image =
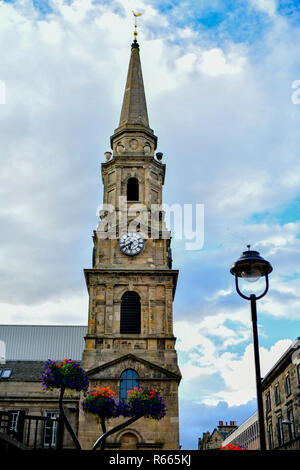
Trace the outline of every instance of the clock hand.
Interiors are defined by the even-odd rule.
[[[130,249],[132,242],[131,240],[130,240],[126,242],[125,245],[126,250]]]

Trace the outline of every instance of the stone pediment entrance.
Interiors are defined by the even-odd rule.
[[[181,375],[170,371],[158,365],[131,354],[127,354],[116,359],[94,368],[88,371],[89,378],[92,380],[106,380],[104,381],[119,379],[122,372],[127,369],[134,369],[138,373],[140,380],[151,380],[155,379],[162,380],[174,380],[181,381]]]

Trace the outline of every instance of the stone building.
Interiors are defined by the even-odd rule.
[[[87,331],[87,326],[63,325],[0,325],[0,376],[0,430],[4,432],[3,426],[5,422],[2,418],[1,411],[9,412],[9,430],[13,432],[17,429],[20,413],[35,417],[48,417],[57,418],[59,414],[58,399],[58,391],[52,392],[44,392],[42,388],[41,375],[45,362],[50,358],[56,361],[60,361],[67,357],[80,362],[84,345],[84,336]],[[55,446],[57,441],[57,423],[50,430],[47,422],[31,420],[31,430],[28,429],[29,419],[26,423],[26,429],[24,435],[24,439],[31,448],[35,440],[37,448]],[[64,400],[66,413],[73,428],[78,432],[78,405],[80,394],[73,393],[66,395]],[[67,449],[73,449],[74,445],[68,432],[64,431],[63,446]]]
[[[107,161],[102,164],[102,179],[104,187],[103,206],[98,227],[94,232],[93,268],[84,270],[89,296],[89,319],[82,364],[89,372],[90,381],[94,385],[109,385],[121,397],[126,397],[126,391],[134,386],[151,386],[163,396],[167,405],[167,416],[157,423],[150,423],[142,417],[131,427],[122,431],[107,441],[107,445],[117,449],[179,449],[178,388],[181,377],[177,362],[173,329],[172,306],[176,288],[178,271],[171,268],[170,233],[165,226],[164,214],[160,209],[166,167],[161,161],[162,153],[156,153],[157,139],[149,125],[138,43],[135,39],[131,47],[131,55],[119,125],[110,139],[112,152],[106,152]],[[82,414],[79,419],[79,436],[85,447],[89,449],[98,432],[94,419]]]
[[[214,429],[212,433],[209,432],[203,433],[203,437],[198,439],[198,450],[217,450],[223,445],[223,441],[227,438],[227,436],[231,435],[237,427],[236,421],[230,421],[229,424],[227,422],[219,421],[218,426]]]
[[[265,376],[262,381],[266,443],[267,450],[279,449],[286,450],[300,450],[300,338],[297,338],[293,343]],[[229,435],[223,440],[222,447],[229,444],[238,445],[249,450],[260,450],[260,441],[258,419],[257,411]],[[204,437],[208,434],[208,443],[210,442],[209,433],[206,433]]]
[[[271,369],[262,380],[266,444],[267,450],[279,449],[286,450],[300,450],[300,339],[298,337]],[[208,433],[204,433],[202,439],[199,439],[199,448],[207,449],[211,448],[214,444],[220,448],[220,445],[225,446],[229,444],[238,445],[248,450],[260,450],[260,441],[258,419],[258,414],[256,412],[225,438],[219,446],[222,436],[217,427],[212,434]]]
[[[297,338],[262,380],[266,439],[267,449],[300,449],[300,338]]]
[[[91,269],[85,269],[85,278],[89,296],[88,325],[82,335],[84,342],[81,366],[88,371],[91,386],[110,386],[120,398],[126,398],[128,390],[134,387],[152,386],[166,400],[167,415],[158,422],[150,422],[143,417],[127,428],[107,439],[107,449],[179,449],[178,387],[182,377],[178,368],[173,329],[173,301],[176,289],[178,271],[173,269],[170,242],[170,233],[166,227],[161,206],[166,167],[161,161],[163,153],[156,153],[157,139],[149,125],[138,43],[135,39],[131,48],[131,54],[119,126],[110,138],[112,152],[105,152],[106,160],[102,165],[102,179],[104,187],[103,209],[100,215],[99,225],[94,232],[93,264]],[[49,342],[50,327],[41,327],[36,333],[40,347],[25,354],[26,339],[22,338],[15,344],[21,355],[9,358],[3,366],[0,378],[0,410],[12,410],[17,417],[20,410],[37,415],[58,412],[57,393],[43,393],[40,379],[43,362],[49,358],[62,361],[66,357],[77,359],[72,353],[69,342],[71,330],[58,340],[53,339],[55,346]],[[78,406],[78,394],[74,393],[66,398],[66,411],[84,449],[90,449],[99,436],[99,427],[95,417],[85,415]],[[14,341],[12,337],[4,338],[4,328],[0,333],[10,348]],[[64,446],[72,448],[72,443],[66,433]],[[80,342],[77,337],[74,344]]]
[[[256,412],[244,422],[235,430],[229,435],[225,439],[221,445],[225,447],[229,444],[236,445],[247,450],[260,450],[259,429],[258,420],[258,416],[257,412]]]

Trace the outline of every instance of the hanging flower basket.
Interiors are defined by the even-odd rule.
[[[136,387],[132,390],[128,391],[128,403],[130,411],[131,416],[143,416],[146,418],[151,418],[157,420],[162,419],[166,414],[166,410],[165,401],[159,396],[158,392],[156,392],[151,388],[138,388]]]
[[[103,419],[115,418],[119,416],[128,417],[144,417],[158,420],[164,417],[166,413],[166,408],[164,400],[151,388],[136,388],[128,392],[128,398],[127,402],[125,401],[116,402],[114,398],[115,394],[109,387],[104,387],[100,388],[96,387],[89,393],[83,402],[83,407],[84,411],[91,413]]]
[[[89,381],[87,373],[80,366],[78,362],[73,361],[70,359],[66,359],[62,362],[56,362],[49,359],[46,363],[43,370],[42,375],[42,386],[45,391],[49,390],[58,389],[67,389],[87,392],[89,385]]]
[[[107,419],[119,416],[120,414],[120,410],[114,398],[115,393],[109,387],[105,387],[99,388],[100,387],[95,387],[92,392],[89,393],[83,402],[83,408],[87,413],[91,413],[103,419]]]

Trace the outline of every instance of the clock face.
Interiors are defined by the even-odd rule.
[[[119,241],[119,245],[121,252],[127,255],[132,256],[139,254],[143,249],[145,243],[143,238],[139,233],[135,232],[131,232],[124,234],[120,237]]]

